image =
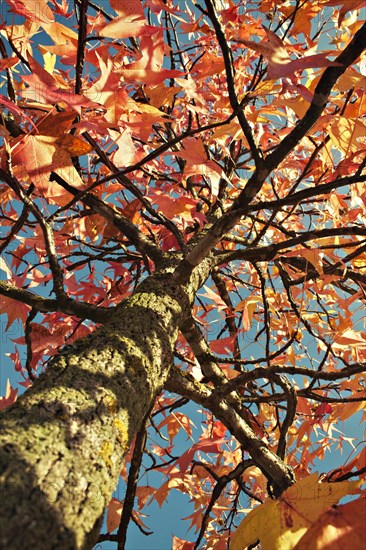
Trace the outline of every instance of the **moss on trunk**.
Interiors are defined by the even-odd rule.
[[[183,293],[166,289],[157,279],[145,283],[119,310],[119,315],[89,337],[78,341],[50,362],[46,373],[9,409],[2,415],[1,457],[2,503],[1,547],[21,550],[26,546],[35,550],[91,548],[97,539],[104,510],[116,485],[123,459],[147,411],[166,380],[179,325],[188,302]]]

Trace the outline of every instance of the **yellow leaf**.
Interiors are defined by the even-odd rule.
[[[257,307],[257,304],[262,302],[261,298],[257,296],[253,296],[241,301],[236,307],[234,311],[242,311],[243,319],[243,325],[244,329],[248,331],[250,328],[252,323],[253,315]]]
[[[284,492],[279,499],[262,504],[252,511],[240,524],[231,541],[230,550],[244,550],[259,540],[262,550],[291,550],[322,513],[337,502],[345,495],[356,493],[359,482],[319,483],[317,474],[315,473],[296,483]]]
[[[363,121],[343,116],[334,117],[334,120],[328,128],[329,135],[334,146],[339,149],[342,153],[346,154],[349,152],[357,152],[360,148],[361,144],[357,142],[357,139],[365,137],[365,125]]]
[[[39,50],[40,50],[43,56],[44,62],[44,69],[51,74],[52,74],[55,66],[56,60],[57,58],[55,54],[47,51],[47,49],[41,46],[39,46]]]

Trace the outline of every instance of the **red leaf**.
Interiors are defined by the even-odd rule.
[[[80,116],[82,108],[98,106],[81,94],[76,94],[69,88],[61,88],[53,76],[44,69],[32,56],[28,55],[28,62],[33,74],[22,76],[22,79],[27,83],[28,88],[22,91],[22,96],[28,99],[38,102],[48,104],[48,103],[55,104],[62,102],[67,105],[70,109],[74,109]]]
[[[220,446],[225,442],[225,438],[219,438],[215,440],[214,438],[202,438],[198,443],[194,444],[191,448],[184,452],[182,456],[178,460],[178,464],[181,472],[185,472],[193,458],[196,451],[202,451],[206,453],[215,453],[220,452]]]
[[[107,517],[106,522],[108,534],[112,532],[118,527],[120,521],[122,510],[122,506],[123,506],[122,502],[115,498],[112,498],[108,506]]]
[[[273,31],[266,29],[267,37],[267,42],[263,41],[259,43],[250,40],[238,39],[234,41],[244,44],[251,49],[265,56],[268,60],[267,79],[276,79],[290,76],[298,70],[303,70],[307,68],[326,67],[340,64],[328,60],[325,53],[318,54],[302,57],[298,59],[291,60],[284,43]]]
[[[6,393],[4,397],[0,396],[0,410],[4,409],[9,406],[13,404],[16,400],[17,398],[18,390],[13,388],[12,387],[8,378],[6,389]]]
[[[172,546],[172,550],[194,550],[195,547],[195,543],[187,541],[186,541],[175,536],[173,538]]]
[[[18,15],[25,17],[29,21],[35,21],[41,23],[48,23],[53,22],[54,18],[52,10],[48,6],[48,1],[46,0],[28,1],[30,0],[5,0],[10,7],[12,12]]]

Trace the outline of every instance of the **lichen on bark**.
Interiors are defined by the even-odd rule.
[[[157,394],[162,388],[168,372],[179,325],[190,302],[184,289],[170,288],[164,277],[160,280],[146,281],[137,292],[121,306],[108,324],[98,328],[91,338],[81,339],[50,361],[47,371],[2,417],[1,476],[3,507],[0,546],[15,549],[24,548],[24,532],[27,538],[27,545],[33,549],[60,548],[80,549],[92,547],[97,537],[104,510],[116,485],[123,459],[143,418]],[[47,533],[47,540],[40,534]]]

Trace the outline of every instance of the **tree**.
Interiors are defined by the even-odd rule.
[[[9,12],[1,28],[0,48],[7,92],[2,98],[1,217],[3,227],[1,268],[7,280],[0,282],[1,312],[8,316],[7,329],[15,322],[24,323],[24,336],[15,343],[26,346],[26,361],[20,359],[19,348],[10,356],[26,390],[19,398],[11,383],[3,401],[1,463],[3,496],[1,541],[4,548],[38,548],[91,548],[98,541],[104,510],[109,504],[108,529],[118,533],[101,536],[124,548],[130,518],[143,527],[139,513],[148,501],[164,502],[173,487],[188,494],[195,506],[190,520],[198,533],[195,544],[174,538],[173,548],[225,548],[230,536],[235,549],[261,542],[263,547],[307,547],[329,535],[328,525],[337,524],[336,537],[344,536],[343,520],[350,524],[355,549],[359,543],[361,500],[331,508],[345,494],[358,494],[365,456],[359,445],[342,458],[339,469],[327,472],[321,481],[310,473],[315,459],[324,457],[326,447],[342,449],[346,436],[334,428],[362,410],[366,342],[361,320],[365,296],[365,149],[362,56],[366,42],[366,25],[359,20],[360,1],[277,2],[138,0],[105,3],[7,0]],[[204,409],[207,420],[197,441],[178,457],[174,453],[175,437],[181,429],[192,434],[192,420],[180,408],[189,401]],[[158,489],[137,484],[145,450],[167,479]],[[127,459],[130,464],[124,503],[110,498]],[[169,441],[149,447],[145,433],[150,424]],[[243,511],[260,503],[239,526]]]

